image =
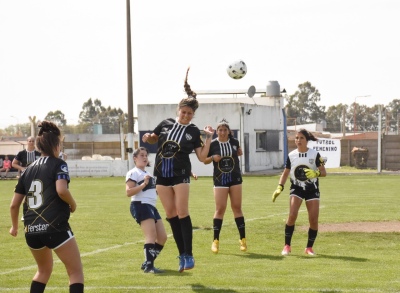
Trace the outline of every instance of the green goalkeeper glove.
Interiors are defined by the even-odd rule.
[[[314,170],[306,168],[303,169],[305,173],[307,178],[309,179],[316,178],[320,176],[320,171],[318,170]]]
[[[284,189],[284,186],[281,184],[279,184],[277,188],[274,192],[272,196],[272,200],[274,203],[276,199]]]

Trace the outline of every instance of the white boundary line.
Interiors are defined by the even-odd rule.
[[[203,291],[207,292],[212,291],[219,291],[226,292],[227,288],[221,287],[189,286],[172,287],[164,286],[85,286],[85,291],[110,290],[160,290],[158,292],[163,292],[170,291],[174,292],[179,291],[192,292],[194,289],[196,292]],[[258,287],[229,287],[229,291],[236,292],[334,292],[342,292],[342,289],[339,288],[331,289],[333,288],[294,288],[292,287],[288,288],[264,287],[262,290]],[[388,291],[384,291],[378,288],[360,289],[343,289],[346,292],[370,292],[368,293],[397,292],[392,290]],[[20,292],[26,292],[30,289],[28,287],[12,288],[0,288],[0,292],[11,292],[15,291]],[[46,291],[56,291],[65,290],[65,287],[46,287]]]

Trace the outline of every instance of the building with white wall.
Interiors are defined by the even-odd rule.
[[[281,168],[284,164],[284,159],[286,146],[284,145],[285,129],[283,97],[280,93],[279,83],[275,81],[270,81],[265,89],[256,89],[258,96],[250,97],[247,90],[224,91],[196,91],[199,105],[192,122],[202,129],[208,124],[215,128],[223,118],[227,120],[234,135],[239,141],[244,153],[240,160],[243,173]],[[139,139],[145,132],[151,132],[163,119],[176,117],[179,97],[176,104],[138,104],[138,119]],[[195,173],[201,176],[212,176],[212,166],[204,164],[198,161],[194,152],[191,158],[192,168]],[[145,144],[140,140],[139,145],[149,147],[151,153],[150,160],[154,162],[154,155],[156,151],[156,145]]]

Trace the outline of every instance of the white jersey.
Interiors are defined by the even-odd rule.
[[[131,197],[131,201],[139,201],[146,204],[150,204],[156,207],[157,195],[156,191],[155,178],[151,177],[147,186],[135,195]],[[126,177],[126,181],[127,183],[130,179],[131,180],[135,182],[137,186],[138,185],[142,184],[146,175],[151,175],[147,172],[136,167],[127,172]]]
[[[290,180],[293,185],[301,188],[304,190],[318,190],[318,178],[307,179],[304,170],[306,168],[314,170],[317,170],[319,166],[323,163],[322,159],[319,153],[316,150],[308,148],[307,152],[301,153],[296,149],[289,153],[286,164],[285,168],[290,169]]]

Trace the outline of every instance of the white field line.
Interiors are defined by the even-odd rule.
[[[198,286],[200,287],[192,286],[169,287],[167,286],[152,286],[85,286],[85,291],[92,291],[96,292],[99,290],[109,290],[122,291],[120,290],[137,292],[139,290],[144,290],[154,292],[164,292],[168,291],[175,292],[179,291],[190,292],[194,291],[198,292],[205,291],[205,292],[216,291],[226,292],[227,288],[212,287]],[[236,292],[317,292],[321,293],[326,292],[343,292],[338,288],[335,289],[331,288],[294,288],[292,287],[288,288],[264,287],[262,290],[258,287],[229,287],[229,291]],[[346,289],[345,292],[354,293],[362,292],[365,293],[381,293],[386,292],[378,288],[360,289]],[[10,288],[4,288],[0,287],[0,292],[27,292],[30,287]],[[65,290],[65,287],[48,287],[45,292],[52,291],[58,292],[61,290]],[[397,291],[388,291],[392,293]]]

